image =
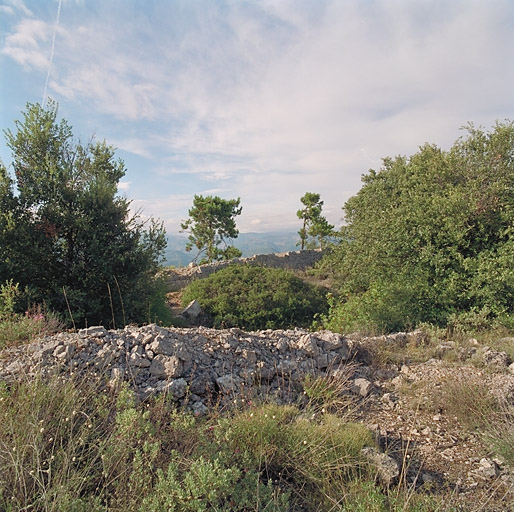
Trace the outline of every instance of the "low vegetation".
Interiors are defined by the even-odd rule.
[[[374,486],[375,470],[360,453],[363,447],[374,446],[374,437],[362,424],[354,422],[346,408],[333,409],[332,413],[310,408],[311,403],[284,406],[244,401],[223,414],[215,407],[207,417],[194,417],[190,412],[178,411],[166,395],[140,404],[126,387],[116,393],[93,380],[26,380],[0,389],[0,509],[7,511],[23,510],[48,511],[200,511],[213,510],[236,511],[259,511],[406,510],[407,496]],[[436,498],[421,495],[407,498],[414,505],[407,510],[431,511],[437,508]],[[308,389],[334,386],[333,382],[323,383],[310,381]]]
[[[236,265],[221,270],[204,279],[194,281],[183,292],[182,301],[185,306],[193,299],[198,300],[205,312],[211,316],[215,327],[237,327],[248,330],[271,329],[279,329],[296,327],[309,327],[316,315],[327,311],[326,292],[323,288],[306,283],[292,273],[284,270],[256,266]]]

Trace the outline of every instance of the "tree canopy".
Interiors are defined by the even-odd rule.
[[[297,211],[297,217],[303,221],[303,225],[299,231],[301,249],[323,247],[325,240],[333,234],[334,226],[329,224],[325,217],[321,215],[324,202],[320,200],[320,194],[308,192],[300,200],[305,207]]]
[[[123,160],[115,160],[114,149],[103,142],[78,143],[73,140],[72,129],[65,120],[57,121],[58,105],[50,101],[46,109],[37,104],[28,104],[22,121],[15,121],[16,132],[5,131],[7,143],[12,152],[14,180],[2,165],[0,173],[0,283],[12,279],[25,290],[25,308],[30,302],[45,303],[49,308],[67,315],[71,314],[76,325],[94,324],[117,325],[148,320],[148,313],[156,293],[154,276],[166,244],[163,225],[152,220],[147,225],[129,212],[129,201],[117,195],[118,182],[126,174]]]
[[[188,232],[189,234],[186,250],[190,252],[194,246],[199,250],[195,260],[203,253],[204,257],[199,261],[202,263],[229,259],[241,256],[241,252],[230,244],[232,239],[237,238],[239,232],[236,227],[235,217],[241,214],[240,198],[225,200],[217,196],[207,196],[195,195],[192,208],[188,212],[189,218],[181,224],[182,231]]]
[[[348,331],[368,325],[380,330],[402,329],[426,321],[441,325],[458,322],[478,323],[494,321],[509,325],[514,323],[514,127],[511,122],[498,123],[489,133],[469,125],[466,136],[460,137],[449,151],[427,144],[411,157],[386,158],[380,171],[370,170],[362,179],[363,185],[358,194],[347,201],[344,207],[346,224],[340,231],[341,242],[326,262],[326,268],[336,268],[340,287],[338,299],[334,299],[327,327]]]

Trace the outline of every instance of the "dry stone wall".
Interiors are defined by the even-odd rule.
[[[318,249],[313,250],[294,251],[272,254],[257,255],[247,258],[237,258],[227,261],[223,261],[200,265],[195,265],[191,264],[187,267],[175,269],[167,269],[162,272],[166,277],[169,290],[176,291],[186,287],[192,280],[205,278],[218,271],[230,265],[244,264],[286,269],[293,270],[303,270],[313,267],[322,257],[324,253]]]

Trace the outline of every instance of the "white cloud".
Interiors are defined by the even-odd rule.
[[[50,39],[53,28],[48,24],[39,20],[33,19],[25,19],[16,26],[14,31],[6,36],[4,46],[1,51],[2,54],[11,58],[23,66],[28,69],[35,68],[41,71],[48,69],[49,57],[49,50],[45,47],[41,48],[41,43],[47,43]]]
[[[4,4],[0,5],[0,10],[8,14],[13,15],[18,11],[22,13],[27,16],[32,16],[33,14],[31,10],[27,8],[23,0],[4,0]]]
[[[131,183],[130,181],[120,181],[118,184],[118,190],[121,191],[126,191],[130,189]]]
[[[457,0],[450,2],[382,0],[371,2],[267,0],[260,2],[226,2],[149,3],[138,13],[125,4],[98,2],[94,10],[65,3],[56,41],[50,95],[76,106],[112,134],[110,144],[151,161],[152,174],[160,184],[186,180],[197,193],[219,189],[227,197],[242,197],[244,226],[266,230],[272,223],[293,226],[300,197],[307,191],[320,192],[330,223],[339,224],[343,202],[358,190],[361,173],[378,166],[383,156],[415,152],[426,140],[447,147],[459,135],[458,128],[469,120],[489,127],[496,118],[513,117],[514,51],[514,4],[507,0]],[[54,26],[31,18],[13,27],[1,52],[27,67],[47,70],[49,37]],[[166,198],[140,202],[171,226],[187,214],[193,194],[176,195],[189,199]],[[66,17],[67,7],[80,14]]]

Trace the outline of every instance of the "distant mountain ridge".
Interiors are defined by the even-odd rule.
[[[235,247],[242,251],[242,257],[248,257],[258,254],[267,254],[284,252],[288,251],[299,250],[298,242],[300,241],[298,233],[294,232],[268,232],[266,233],[240,233],[238,237],[233,241]],[[188,265],[197,256],[197,251],[186,252],[187,237],[183,235],[168,235],[168,244],[165,254],[165,265],[179,267]]]

